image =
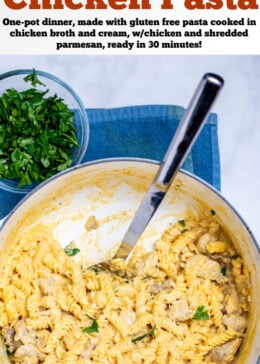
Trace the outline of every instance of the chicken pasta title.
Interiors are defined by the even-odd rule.
[[[33,10],[53,10],[59,10],[66,9],[77,10],[81,9],[92,10],[103,10],[110,9],[119,11],[128,9],[131,10],[152,10],[152,4],[150,0],[53,0],[4,0],[5,5],[9,8],[15,10],[19,10],[27,8]],[[184,7],[189,10],[218,10],[224,8],[231,10],[257,10],[259,7],[257,0],[184,0]],[[161,0],[160,8],[163,10],[174,10],[175,7],[174,2],[178,0]]]

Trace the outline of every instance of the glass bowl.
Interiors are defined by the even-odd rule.
[[[56,95],[63,100],[64,103],[68,105],[69,109],[74,113],[74,125],[76,129],[76,134],[78,145],[73,148],[71,158],[72,162],[70,167],[80,164],[86,152],[89,139],[89,124],[87,115],[83,104],[80,98],[70,86],[57,77],[47,72],[36,70],[37,78],[46,86],[37,85],[37,90],[44,91],[49,90],[45,97],[48,97]],[[33,87],[31,83],[24,81],[24,77],[33,72],[33,69],[19,69],[0,74],[0,97],[8,89],[12,88],[20,92]],[[28,193],[39,183],[33,182],[32,184],[19,187],[18,186],[19,181],[5,178],[0,178],[0,189],[12,192],[24,194]]]

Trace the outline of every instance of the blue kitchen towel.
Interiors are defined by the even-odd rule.
[[[185,109],[181,106],[167,105],[147,105],[143,106],[135,106],[107,109],[87,109],[90,129],[90,134],[89,145],[86,153],[83,162],[112,157],[138,157],[161,161],[167,149]],[[182,168],[198,176],[216,188],[220,190],[220,162],[217,129],[217,114],[211,113],[191,151],[183,164]],[[10,211],[19,201],[24,195],[5,191],[0,189],[0,219],[7,215]]]

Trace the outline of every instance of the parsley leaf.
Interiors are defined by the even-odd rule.
[[[39,85],[45,86],[45,84],[40,81],[37,76],[35,69],[33,67],[33,69],[32,73],[27,75],[27,76],[24,77],[24,81],[27,82],[31,82],[32,86],[35,87],[36,87],[37,83]]]
[[[226,267],[222,267],[220,270],[220,271],[223,275],[224,276],[228,275],[227,274],[226,269]]]
[[[181,226],[185,227],[186,225],[185,220],[179,220],[178,222]]]
[[[8,357],[10,357],[14,355],[14,352],[11,352],[8,345],[6,345],[6,353]]]
[[[99,269],[95,268],[90,268],[91,270],[95,272],[96,275],[98,275],[100,271]]]
[[[152,329],[147,333],[143,335],[136,337],[133,339],[132,340],[133,343],[143,340],[145,337],[150,336],[153,338],[155,337],[155,331],[156,325],[154,325]]]
[[[236,254],[230,257],[232,258],[230,259],[234,260],[238,259],[240,257],[239,254]]]
[[[191,317],[195,320],[207,320],[209,319],[209,315],[207,310],[204,310],[205,307],[203,306],[198,306],[196,311],[193,317]]]
[[[64,247],[64,249],[63,249],[65,253],[69,256],[73,256],[77,255],[80,251],[81,250],[75,247],[73,242],[71,242],[71,243]]]
[[[211,209],[210,212],[213,217],[216,213],[215,210]]]
[[[84,327],[82,331],[85,333],[89,333],[89,334],[94,332],[98,332],[98,324],[96,320],[90,316],[86,314],[87,317],[93,321],[92,323],[93,324],[89,326],[85,328]]]

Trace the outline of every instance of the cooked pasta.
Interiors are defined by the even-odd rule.
[[[4,363],[33,364],[80,364],[86,363],[115,364],[136,363],[140,364],[233,363],[246,332],[250,302],[250,285],[249,274],[241,258],[215,218],[209,213],[200,220],[181,220],[169,228],[154,245],[153,252],[136,247],[128,268],[137,274],[127,280],[108,272],[94,271],[82,266],[64,251],[45,225],[36,225],[15,243],[0,270],[0,339],[7,349],[8,357],[3,352]],[[121,261],[115,261],[115,266],[124,267]]]

